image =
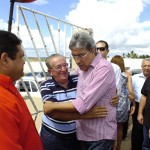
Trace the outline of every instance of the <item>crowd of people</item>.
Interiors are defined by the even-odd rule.
[[[23,75],[24,58],[24,53],[21,46],[21,41],[15,34],[5,31],[0,31],[0,119],[0,132],[1,136],[0,145],[1,149],[28,150],[34,149],[39,150],[121,150],[121,144],[123,139],[123,135],[127,132],[128,127],[123,131],[124,123],[128,122],[129,115],[132,115],[132,119],[133,125],[131,139],[131,150],[150,150],[150,119],[149,115],[150,109],[150,59],[144,59],[141,65],[142,69],[142,73],[138,74],[132,76],[126,69],[123,57],[118,55],[114,56],[111,61],[107,61],[107,55],[109,52],[109,46],[107,42],[103,40],[95,42],[92,36],[84,32],[78,32],[73,35],[70,41],[69,46],[72,56],[78,67],[74,74],[69,74],[68,69],[68,65],[64,56],[60,54],[53,54],[46,58],[45,63],[52,78],[42,82],[40,85],[40,91],[42,96],[44,112],[42,118],[42,122],[40,134],[37,131],[33,120],[23,99],[15,87],[13,82],[17,80]]]

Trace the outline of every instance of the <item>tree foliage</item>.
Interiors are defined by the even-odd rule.
[[[126,58],[124,57],[131,58],[142,58],[142,59],[146,58],[150,58],[150,55],[146,54],[147,55],[142,54],[144,55],[139,55],[133,51],[131,51],[131,52],[126,54],[126,56],[123,52],[123,57]]]

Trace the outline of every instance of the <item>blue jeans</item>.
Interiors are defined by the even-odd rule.
[[[148,135],[149,135],[149,128],[147,128],[147,127],[143,125],[143,134],[144,140],[143,141],[142,150],[150,150],[150,139]]]
[[[77,139],[76,136],[74,137],[69,138],[59,137],[49,132],[45,129],[46,128],[42,126],[40,135],[44,148],[44,150],[80,150],[80,143]]]
[[[81,150],[113,150],[114,142],[114,140],[100,140],[98,141],[89,141],[91,142],[85,141],[81,141]]]

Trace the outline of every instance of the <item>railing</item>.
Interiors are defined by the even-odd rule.
[[[36,58],[39,65],[38,69],[44,73],[45,79],[46,77],[45,70],[42,62],[44,58],[52,54],[53,53],[59,53],[64,55],[69,63],[71,62],[70,50],[68,49],[68,45],[71,37],[74,32],[79,32],[77,31],[83,30],[90,33],[92,35],[91,30],[83,28],[78,26],[62,20],[58,18],[54,17],[51,16],[38,11],[23,7],[18,5],[17,8],[17,29],[18,35],[22,40],[24,42],[22,42],[26,60],[26,65],[28,65],[35,81],[36,81],[38,88],[39,88],[38,82],[36,77],[34,73],[36,68],[38,67],[33,68],[31,62],[30,57],[34,57]],[[27,88],[25,88],[28,96],[30,99],[31,103],[34,107],[35,112],[31,112],[31,114],[35,116],[35,120],[36,122],[37,115],[43,110],[39,110],[35,103],[35,99],[33,99],[29,92]],[[23,33],[27,34],[24,38],[22,33]],[[72,66],[70,63],[70,70]],[[22,82],[23,84],[23,80],[21,80]]]

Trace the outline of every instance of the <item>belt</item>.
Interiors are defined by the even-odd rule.
[[[43,126],[45,129],[46,130],[50,133],[58,137],[67,139],[72,138],[76,138],[76,132],[68,134],[62,134],[55,131],[49,128],[44,125]]]

